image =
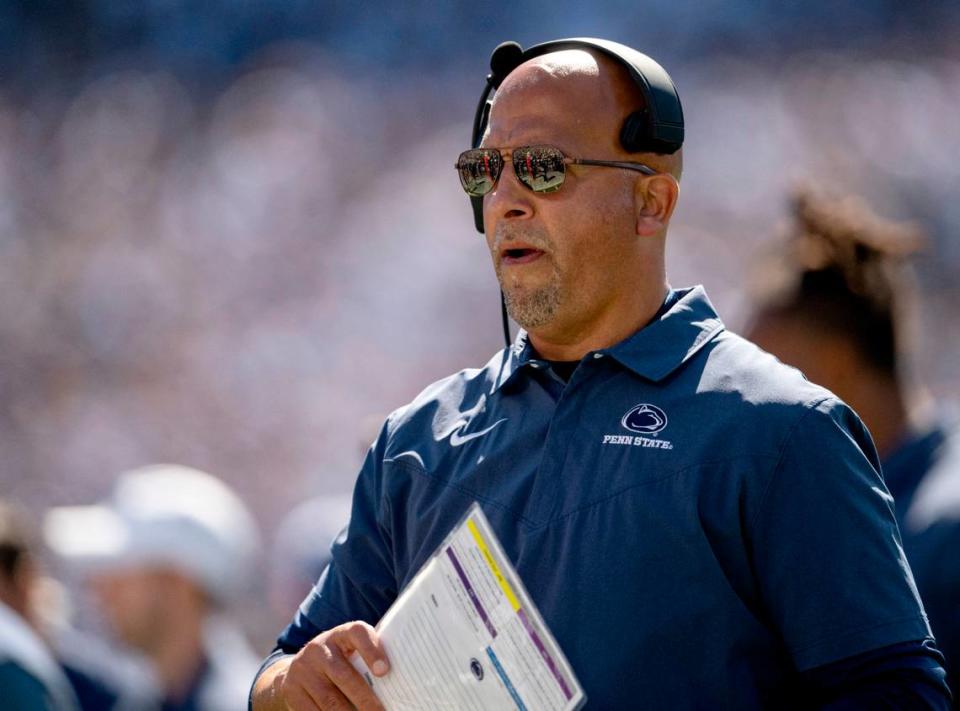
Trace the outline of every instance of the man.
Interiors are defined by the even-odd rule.
[[[910,290],[898,263],[920,244],[920,236],[914,228],[880,219],[863,203],[855,199],[829,200],[805,189],[796,195],[792,204],[793,234],[764,272],[780,278],[766,281],[748,331],[753,341],[837,394],[861,416],[871,432],[882,461],[884,480],[895,499],[897,518],[905,549],[938,643],[945,656],[949,687],[955,690],[960,679],[960,531],[960,437],[954,427],[911,413],[902,362],[903,302],[909,300]]]
[[[37,575],[26,517],[12,505],[0,500],[0,699],[6,711],[66,711],[79,708],[77,700],[66,677],[40,634],[34,607]]]
[[[163,711],[232,711],[243,706],[256,661],[242,633],[217,609],[242,590],[252,571],[259,542],[256,526],[243,503],[223,482],[206,473],[183,466],[157,465],[126,472],[118,478],[111,500],[98,505],[52,509],[45,518],[44,531],[49,546],[87,579],[117,640],[146,658],[153,675],[160,707]]]
[[[500,150],[460,170],[465,181],[485,171],[489,179],[482,205],[486,238],[509,311],[526,331],[482,369],[463,371],[434,385],[389,417],[359,476],[350,523],[333,550],[333,561],[284,633],[251,689],[253,709],[378,709],[379,703],[346,658],[355,650],[378,676],[389,673],[389,661],[372,627],[474,499],[479,501],[595,708],[781,708],[902,698],[901,708],[941,708],[946,697],[939,660],[898,544],[897,530],[868,434],[852,412],[835,398],[724,329],[701,288],[670,290],[664,267],[665,236],[679,194],[680,154],[629,154],[618,141],[624,117],[641,108],[635,85],[620,65],[595,52],[577,49],[535,56],[508,74],[496,94],[481,146]],[[652,171],[575,164],[574,159],[647,163]],[[555,146],[568,158],[543,162],[554,151],[524,147]],[[549,193],[528,189],[537,180],[549,180]]]

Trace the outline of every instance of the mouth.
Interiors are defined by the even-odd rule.
[[[541,257],[545,252],[536,248],[526,247],[514,247],[516,248],[505,249],[501,251],[501,264],[505,266],[525,264],[535,261]]]

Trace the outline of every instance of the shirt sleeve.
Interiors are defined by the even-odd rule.
[[[801,675],[802,687],[807,697],[805,707],[829,711],[857,711],[868,708],[880,711],[950,710],[951,695],[946,683],[942,657],[931,640],[895,644],[809,670]]]
[[[799,672],[903,641],[924,640],[931,635],[901,543],[890,496],[879,473],[879,463],[871,438],[857,416],[840,401],[830,396],[807,410],[792,427],[748,530],[750,551],[763,605],[772,626],[778,630]]]

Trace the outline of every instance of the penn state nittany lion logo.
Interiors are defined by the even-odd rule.
[[[667,426],[668,420],[664,411],[654,405],[643,403],[635,406],[624,415],[621,421],[622,426],[631,431],[644,434],[655,434],[660,432]]]

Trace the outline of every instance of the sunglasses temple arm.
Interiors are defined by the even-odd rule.
[[[614,167],[637,171],[649,175],[656,175],[658,171],[642,163],[636,162],[609,161],[574,158],[569,160],[574,164]]]

